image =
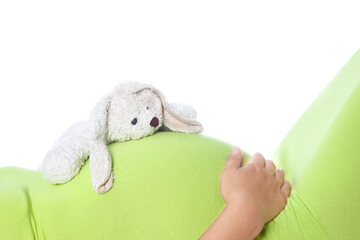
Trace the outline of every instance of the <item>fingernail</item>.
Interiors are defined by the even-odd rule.
[[[234,147],[232,150],[231,154],[230,155],[240,154],[241,152],[239,148],[238,147]]]

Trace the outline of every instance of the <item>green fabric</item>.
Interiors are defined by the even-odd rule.
[[[115,183],[111,191],[103,195],[99,195],[94,192],[90,180],[89,162],[85,164],[79,175],[69,182],[63,185],[52,185],[45,181],[40,173],[17,168],[6,168],[0,169],[0,239],[47,239],[51,240],[60,239],[130,239],[165,239],[197,239],[219,213],[224,205],[219,192],[219,175],[233,146],[222,142],[199,135],[164,132],[159,132],[152,136],[138,140],[112,144],[109,148],[114,164]]]
[[[287,135],[273,155],[273,159],[285,170],[292,183],[293,190],[287,206],[284,212],[268,225],[261,239],[360,239],[360,102],[360,51],[358,51],[341,70],[306,111]]]
[[[96,194],[92,189],[88,161],[77,176],[65,185],[52,185],[44,181],[40,173],[19,168],[9,167],[0,169],[0,239],[14,240],[45,239],[51,240],[64,239],[96,239],[157,240],[197,239],[215,219],[224,207],[219,190],[220,175],[232,146],[227,143],[199,135],[165,132],[159,132],[152,136],[138,140],[111,144],[109,148],[114,164],[115,184],[111,191],[103,195]],[[360,173],[360,51],[353,57],[304,114],[288,134],[275,152],[273,158],[277,165],[285,170],[293,188],[285,210],[265,227],[258,239],[360,239]]]

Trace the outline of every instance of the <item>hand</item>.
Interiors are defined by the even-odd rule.
[[[289,182],[284,180],[284,171],[279,169],[277,171],[273,162],[269,160],[265,160],[261,154],[256,153],[246,165],[241,168],[242,156],[240,148],[234,148],[228,159],[225,167],[222,173],[220,185],[221,196],[228,205],[240,205],[244,208],[252,210],[257,220],[263,225],[271,220],[283,210],[287,202],[287,199],[290,194],[291,188]]]
[[[269,221],[279,214],[285,206],[291,189],[289,182],[284,180],[284,170],[276,170],[276,167],[271,160],[265,160],[261,154],[255,154],[245,166],[241,167],[242,155],[239,148],[234,148],[228,159],[225,167],[222,173],[220,185],[221,194],[224,200],[227,204],[219,216],[213,223],[201,236],[198,240],[216,240],[220,239],[235,240],[247,240],[254,239],[261,231],[265,223]]]

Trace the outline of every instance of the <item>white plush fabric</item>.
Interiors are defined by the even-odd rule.
[[[161,92],[152,86],[136,82],[120,84],[112,91],[102,98],[91,113],[89,120],[76,123],[65,132],[56,142],[52,148],[46,155],[41,167],[45,179],[54,184],[62,184],[67,182],[77,175],[84,162],[89,158],[90,162],[91,178],[94,190],[98,193],[105,193],[113,186],[112,161],[107,148],[108,144],[115,141],[125,141],[133,139],[137,139],[151,135],[162,126],[173,131],[192,133],[200,133],[203,129],[201,124],[195,120],[196,116],[196,111],[190,106],[178,104],[168,104]]]

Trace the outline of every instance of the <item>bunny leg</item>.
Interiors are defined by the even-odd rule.
[[[89,139],[88,135],[89,129],[87,122],[78,122],[71,126],[56,142],[50,151],[46,155],[40,168],[43,173],[45,179],[54,184],[62,184],[67,182],[77,175],[80,169],[89,156]]]
[[[55,149],[48,152],[42,164],[41,168],[44,178],[48,181],[53,184],[62,184],[67,182],[77,175],[80,169],[83,165],[88,156],[85,154],[80,155],[72,152],[66,152],[57,150],[59,149]]]

